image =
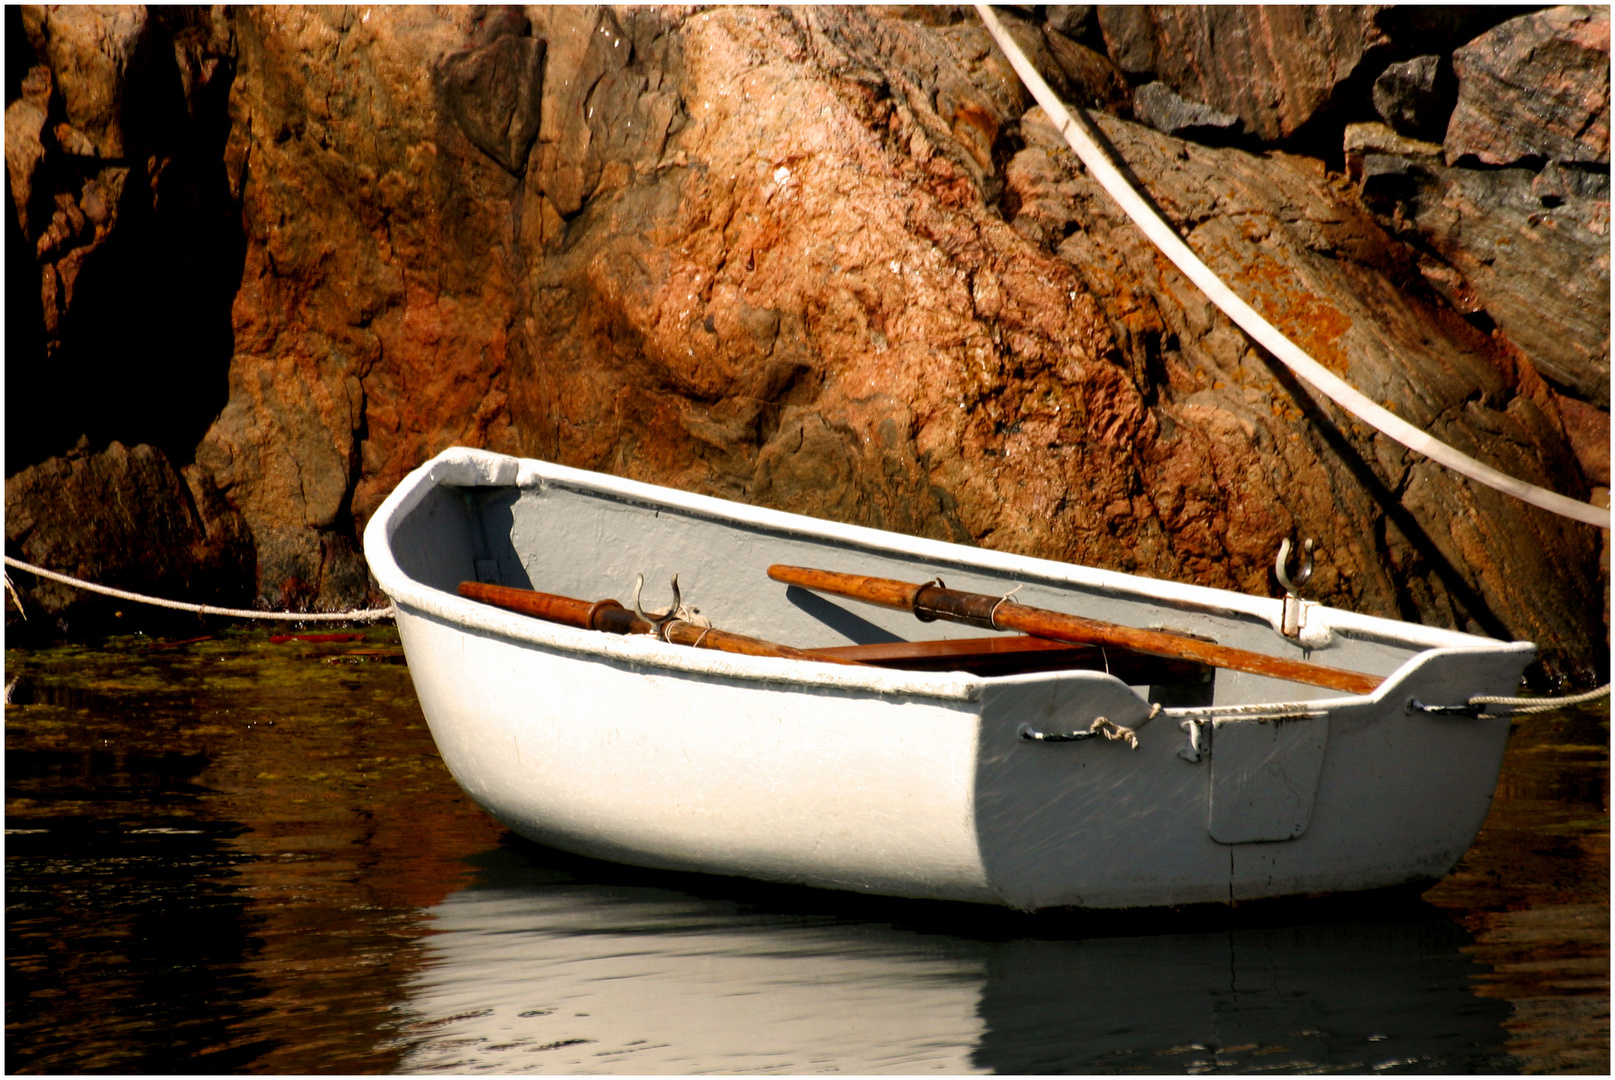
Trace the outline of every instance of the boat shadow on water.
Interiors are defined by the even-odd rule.
[[[1444,913],[1405,891],[1329,899],[1119,912],[1053,910],[1031,915],[967,904],[903,901],[674,872],[633,870],[566,854],[511,837],[500,848],[472,857],[478,880],[431,910],[426,965],[410,987],[400,1039],[402,1071],[593,1072],[795,1071],[1060,1073],[1069,1072],[1338,1071],[1463,1072],[1512,1070],[1504,1045],[1508,1004],[1475,993],[1488,969],[1467,954],[1473,939]]]

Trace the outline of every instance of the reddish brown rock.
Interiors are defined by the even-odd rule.
[[[1372,85],[1391,62],[1448,51],[1522,9],[1479,6],[1360,5],[1121,5],[1097,7],[1097,17],[1110,57],[1136,85],[1159,79],[1184,98],[1242,118],[1247,131],[1265,143],[1334,133],[1344,123],[1372,116]]]
[[[1368,52],[1391,44],[1378,19],[1378,6],[1302,5],[1244,6],[1202,5],[1099,6],[1098,17],[1111,58],[1136,82],[1158,77],[1184,98],[1239,117],[1256,137],[1269,142],[1292,136],[1334,104],[1337,93],[1353,79]]]
[[[91,454],[83,443],[73,453],[19,471],[5,482],[6,554],[27,562],[99,584],[166,599],[226,606],[251,606],[254,589],[252,537],[243,518],[220,496],[208,473],[193,466],[177,473],[162,452],[144,444],[128,449],[114,441],[105,451]],[[26,623],[16,621],[16,631],[50,630],[87,620],[99,625],[111,611],[128,612],[127,626],[147,623],[155,610],[93,594],[15,570],[7,571],[20,590]],[[17,607],[8,601],[7,624],[18,619]]]
[[[20,228],[27,234],[35,173],[46,152],[43,144],[52,84],[50,68],[46,65],[36,65],[22,79],[20,97],[7,105],[5,115],[5,156],[8,179]]]
[[[124,113],[130,76],[147,29],[147,8],[139,5],[109,5],[87,6],[32,5],[23,7],[22,24],[35,53],[53,72],[64,115],[53,135],[71,154],[112,159],[125,157]]]
[[[1610,127],[1610,15],[1608,7],[1562,6],[1525,15],[1506,21],[1453,53],[1453,62],[1460,88],[1457,104],[1448,126],[1444,145],[1448,164],[1470,156],[1488,165],[1509,165],[1527,159],[1608,164]]]
[[[1608,488],[1611,482],[1610,460],[1611,452],[1610,416],[1608,411],[1574,398],[1559,397],[1557,404],[1569,442],[1585,475],[1593,484]]]
[[[1239,334],[1159,262],[1025,106],[1024,92],[974,21],[889,18],[863,9],[538,10],[495,59],[514,79],[545,42],[537,134],[523,161],[506,155],[522,95],[445,78],[445,59],[497,44],[468,11],[242,9],[230,163],[249,233],[228,405],[198,455],[254,527],[263,595],[306,587],[334,606],[362,591],[355,532],[406,470],[447,444],[470,443],[849,521],[1264,593],[1278,540],[1305,532],[1324,543],[1316,595],[1348,607],[1539,639],[1558,651],[1583,655],[1601,621],[1587,603],[1598,547],[1581,529],[1462,483],[1367,434],[1273,375]],[[1267,315],[1372,394],[1498,466],[1572,492],[1582,480],[1538,388],[1466,322],[1401,292],[1414,260],[1357,208],[1352,193],[1303,160],[1195,148],[1114,120],[1106,134],[1195,241]]]
[[[1066,100],[1080,106],[1096,106],[1121,115],[1129,115],[1131,95],[1125,77],[1107,56],[1062,33],[1052,22],[1044,30],[1044,37],[1051,55],[1064,76]]]
[[[1376,184],[1382,188],[1387,178],[1402,178],[1408,176],[1412,168],[1422,164],[1438,163],[1441,159],[1441,146],[1402,136],[1384,123],[1356,123],[1345,126],[1343,142],[1344,162],[1347,176],[1358,183],[1371,200],[1375,195],[1371,190]]]
[[[46,267],[44,320],[53,343],[59,340],[62,319],[72,303],[75,282],[87,256],[107,239],[128,169],[124,160],[137,148],[125,144],[123,115],[133,67],[149,22],[142,6],[28,6],[22,9],[22,27],[42,64],[31,72],[23,99],[8,106],[7,162],[21,222]],[[45,186],[35,185],[34,175],[45,154],[46,141],[79,166],[74,172],[92,174],[88,180],[56,170]],[[14,151],[10,144],[14,134],[19,142]]]
[[[338,608],[366,599],[358,531],[406,471],[450,444],[480,445],[831,518],[1265,594],[1280,539],[1314,535],[1324,547],[1311,595],[1358,610],[1535,639],[1574,669],[1596,664],[1603,642],[1596,535],[1461,481],[1362,429],[1275,370],[1124,222],[1048,128],[980,24],[960,10],[546,8],[242,8],[227,18],[234,59],[224,177],[246,235],[231,324],[228,398],[196,456],[252,530],[261,599]],[[1477,329],[1424,283],[1419,253],[1374,222],[1348,183],[1311,159],[1199,147],[1108,117],[1105,134],[1177,226],[1268,318],[1380,401],[1502,469],[1576,496],[1588,486],[1532,357]],[[1068,91],[1101,99],[1055,31],[1022,17],[1013,31]]]
[[[1585,656],[1595,654],[1602,619],[1581,590],[1596,579],[1596,531],[1522,507],[1503,496],[1459,481],[1303,393],[1289,376],[1278,377],[1173,269],[1128,281],[1127,265],[1142,265],[1152,254],[1083,175],[1054,174],[1078,192],[1067,213],[1078,224],[1058,253],[1080,271],[1091,295],[1131,295],[1136,305],[1118,338],[1140,368],[1157,367],[1159,437],[1141,445],[1147,464],[1140,478],[1153,501],[1164,547],[1199,581],[1216,577],[1211,565],[1258,564],[1256,552],[1287,530],[1318,537],[1331,551],[1318,586],[1357,610],[1389,610],[1412,599],[1427,620],[1434,609],[1485,633],[1519,633],[1545,641],[1574,623]],[[1445,441],[1545,487],[1585,494],[1588,486],[1565,447],[1553,396],[1526,362],[1510,361],[1487,335],[1402,287],[1412,258],[1354,206],[1349,189],[1302,158],[1185,145],[1115,120],[1104,131],[1199,254],[1263,314],[1329,368]],[[1031,147],[1070,167],[1056,134],[1032,114],[1020,125]],[[1563,552],[1589,576],[1552,581],[1545,549]],[[1541,575],[1543,591],[1524,605],[1514,586],[1521,574]],[[1143,520],[1134,550],[1148,550],[1150,531]],[[1059,222],[1044,222],[1046,232],[1064,232]]]

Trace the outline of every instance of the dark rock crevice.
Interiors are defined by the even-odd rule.
[[[8,287],[8,319],[19,323],[18,336],[8,335],[7,400],[28,405],[7,415],[7,474],[66,450],[82,434],[96,447],[112,440],[155,445],[180,466],[191,461],[198,440],[224,404],[233,339],[230,311],[245,252],[237,205],[226,185],[221,156],[230,125],[226,107],[234,70],[228,36],[204,9],[156,9],[103,26],[91,9],[20,10],[8,9],[8,49],[31,43],[29,63],[49,97],[36,160],[8,155],[8,188],[26,202],[26,229],[8,239],[8,279],[35,282],[31,304],[18,283]],[[8,90],[8,142],[29,129],[17,127],[26,91],[21,82]],[[65,67],[82,53],[101,58]]]

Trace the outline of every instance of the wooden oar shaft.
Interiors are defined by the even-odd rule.
[[[654,627],[614,599],[591,601],[511,587],[468,581],[458,586],[460,595],[499,607],[572,627],[618,634],[653,633]],[[845,664],[857,662],[832,656],[818,656],[803,650],[679,620],[666,623],[664,633],[668,641],[675,644],[741,654]]]
[[[1083,644],[1117,646],[1156,656],[1193,660],[1218,667],[1359,694],[1371,693],[1382,682],[1378,677],[1248,651],[1159,631],[1133,628],[1011,602],[1000,597],[920,584],[776,564],[767,571],[773,580],[847,598],[910,611],[923,620],[939,618],[990,629],[1018,631],[1040,637]]]

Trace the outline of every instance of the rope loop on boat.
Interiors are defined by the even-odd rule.
[[[1138,747],[1137,729],[1120,725],[1101,715],[1093,720],[1088,729],[1065,733],[1038,731],[1026,722],[1019,725],[1018,734],[1022,741],[1059,742],[1076,742],[1085,741],[1101,736],[1110,741],[1124,741],[1135,751]],[[1155,703],[1146,717],[1136,726],[1143,727],[1163,711],[1162,704]]]
[[[1515,478],[1460,452],[1385,409],[1316,361],[1236,294],[1187,246],[1165,219],[1150,206],[1103,151],[1079,111],[1074,117],[1027,58],[987,4],[974,5],[984,24],[1030,92],[1095,179],[1148,238],[1234,323],[1290,370],[1342,408],[1402,445],[1482,484],[1553,513],[1606,529],[1610,528],[1610,509],[1570,498]]]
[[[1135,751],[1138,746],[1138,739],[1134,729],[1119,725],[1103,716],[1097,716],[1087,730],[1064,733],[1039,731],[1024,723],[1020,725],[1018,732],[1020,738],[1024,741],[1057,742],[1072,742],[1085,741],[1101,736],[1110,741],[1124,741]]]
[[[1409,698],[1406,707],[1407,713],[1420,712],[1431,715],[1459,715],[1482,719],[1494,719],[1548,712],[1563,708],[1588,703],[1610,695],[1611,687],[1609,683],[1600,688],[1580,694],[1548,699],[1481,695],[1471,696],[1464,705],[1442,705],[1426,704],[1415,697]],[[1511,710],[1502,714],[1485,711],[1487,705],[1503,706]]]
[[[343,612],[311,613],[283,612],[228,608],[163,599],[97,584],[46,569],[6,555],[4,564],[42,578],[80,589],[136,603],[205,615],[254,620],[305,622],[366,622],[393,618],[396,613],[392,606],[370,609],[356,609]],[[21,611],[21,604],[8,578],[6,584]]]

